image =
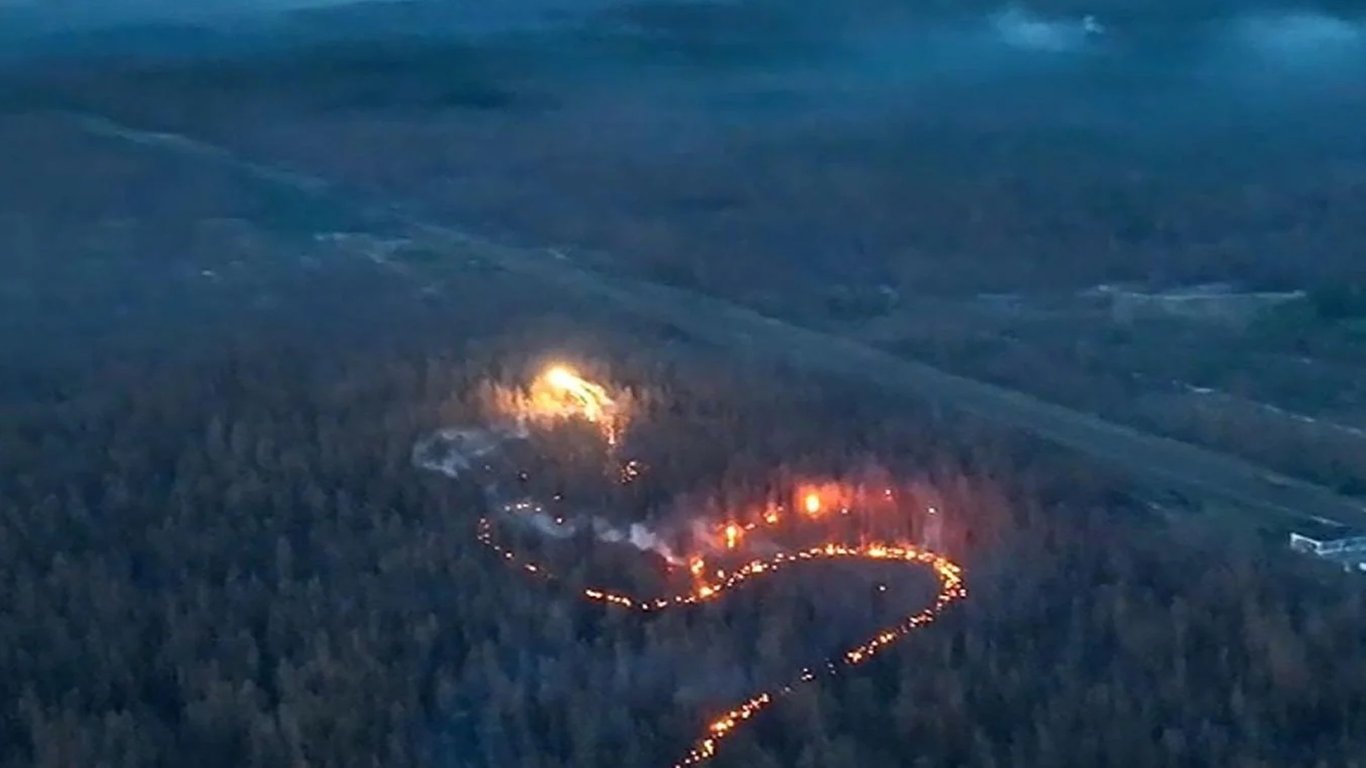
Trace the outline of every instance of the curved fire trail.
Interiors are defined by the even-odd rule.
[[[495,517],[528,525],[546,535],[563,538],[588,528],[598,540],[625,543],[660,555],[673,567],[686,564],[692,583],[688,589],[650,599],[600,589],[583,589],[582,597],[593,602],[646,613],[711,602],[747,582],[804,562],[839,560],[863,560],[930,568],[939,580],[938,592],[930,603],[820,666],[804,668],[791,682],[754,695],[713,718],[674,768],[697,766],[714,757],[721,743],[749,720],[803,684],[865,662],[921,626],[930,623],[951,604],[968,596],[961,568],[948,558],[922,547],[903,543],[866,542],[855,544],[832,541],[752,559],[730,570],[714,571],[715,578],[705,576],[707,565],[700,555],[681,559],[665,542],[640,525],[623,531],[598,518],[571,521],[549,514],[541,504],[527,498],[504,502],[495,483],[484,485],[492,513],[478,521],[477,538],[507,562],[543,579],[556,578],[541,565],[522,558],[498,540]],[[546,370],[524,394],[507,395],[499,405],[510,422],[491,427],[443,430],[416,445],[413,460],[419,466],[458,478],[497,454],[504,443],[527,438],[531,424],[578,418],[595,426],[609,446],[618,445],[625,419],[605,389],[562,365]],[[818,518],[841,493],[838,489],[810,485],[800,493],[791,513],[782,505],[767,507],[755,522],[730,522],[718,528],[719,549],[735,551],[749,532],[778,525],[788,513]],[[619,481],[629,484],[644,470],[638,462],[629,461],[620,466]],[[849,514],[848,500],[840,498],[841,512]]]

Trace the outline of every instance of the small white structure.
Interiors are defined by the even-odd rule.
[[[1366,536],[1350,529],[1324,526],[1311,529],[1304,528],[1289,534],[1289,545],[1293,551],[1314,556],[1340,564],[1346,570],[1356,570],[1366,572]]]

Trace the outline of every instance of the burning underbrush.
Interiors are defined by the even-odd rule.
[[[869,660],[967,595],[961,568],[944,555],[948,515],[943,497],[929,482],[904,479],[870,461],[849,462],[841,473],[818,474],[797,468],[813,462],[804,456],[769,471],[738,471],[721,461],[721,471],[696,473],[688,493],[677,491],[685,469],[659,448],[671,420],[641,418],[646,400],[631,400],[563,365],[551,365],[526,388],[490,386],[490,415],[483,424],[443,430],[418,443],[413,454],[416,465],[480,487],[485,507],[476,536],[506,564],[585,601],[572,631],[575,641],[599,642],[611,636],[618,667],[622,658],[647,659],[654,685],[617,669],[595,685],[630,680],[632,700],[663,686],[673,700],[719,711],[677,766],[705,763],[741,724],[806,683]],[[673,447],[694,455],[718,454],[704,431],[681,429]],[[631,612],[651,620],[623,632],[618,616]],[[606,616],[581,613],[593,604],[613,609]],[[716,636],[714,627],[731,627],[727,637]],[[699,655],[697,637],[708,638]],[[689,435],[702,444],[686,446]]]

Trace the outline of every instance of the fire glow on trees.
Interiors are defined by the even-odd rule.
[[[906,616],[829,661],[823,667],[802,669],[790,683],[756,694],[728,710],[712,717],[703,733],[673,768],[687,768],[705,763],[715,755],[722,741],[735,733],[746,722],[800,686],[821,676],[863,663],[918,628],[935,620],[948,606],[968,596],[961,567],[944,556],[909,543],[876,541],[847,542],[830,540],[754,558],[708,576],[704,559],[699,554],[684,558],[691,583],[672,594],[643,598],[603,589],[587,588],[580,593],[587,600],[645,613],[710,602],[749,581],[798,565],[818,561],[855,560],[902,564],[931,570],[939,580],[938,592],[928,605]],[[557,365],[545,370],[532,386],[528,396],[517,399],[514,415],[520,423],[560,419],[581,419],[597,426],[608,445],[617,447],[627,416],[603,386],[584,379],[568,366]],[[847,516],[852,506],[868,510],[891,502],[894,495],[890,488],[867,489],[854,486],[827,483],[797,485],[791,506],[811,521],[834,509]],[[740,553],[746,532],[776,528],[785,522],[786,505],[768,503],[751,522],[739,523],[733,519],[713,530],[725,552]],[[494,521],[487,517],[479,520],[477,538],[505,561],[546,580],[556,578],[541,565],[524,560],[498,540]],[[637,478],[645,467],[637,462],[627,462],[619,478],[624,484]],[[534,505],[515,505],[504,506],[504,512],[516,513],[538,508]]]
[[[601,589],[586,588],[582,594],[588,600],[647,613],[712,601],[749,580],[777,572],[792,565],[823,560],[871,560],[929,567],[939,579],[940,585],[934,600],[927,606],[877,633],[869,639],[849,649],[826,665],[823,671],[832,675],[840,668],[862,664],[913,631],[931,622],[951,604],[968,596],[961,568],[946,557],[913,546],[872,543],[849,545],[834,542],[751,560],[719,580],[711,581],[702,576],[703,560],[693,559],[689,567],[698,581],[690,590],[652,599],[644,599]],[[816,679],[819,671],[807,667],[794,680],[774,690],[762,692],[711,719],[704,734],[674,768],[700,765],[715,755],[721,741],[734,733],[739,726],[803,683]],[[520,562],[516,555],[497,541],[491,521],[485,519],[480,522],[479,539],[509,562]],[[532,574],[549,575],[535,563],[521,562],[522,568]]]

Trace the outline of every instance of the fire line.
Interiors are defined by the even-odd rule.
[[[856,544],[832,541],[757,558],[707,577],[705,561],[698,555],[685,560],[693,584],[686,590],[649,598],[595,588],[582,589],[581,598],[612,607],[646,613],[711,602],[746,583],[803,563],[856,560],[897,563],[933,571],[940,585],[930,603],[827,661],[822,667],[802,669],[790,682],[756,694],[712,718],[674,768],[692,768],[713,759],[723,741],[738,732],[744,724],[800,686],[840,670],[863,664],[912,632],[934,621],[946,608],[968,596],[961,567],[943,555],[915,545],[891,542],[863,542]],[[518,400],[513,414],[519,422],[580,419],[596,426],[609,446],[617,447],[624,426],[625,414],[603,386],[585,379],[567,365],[556,365],[547,369],[531,386],[529,397]],[[551,580],[557,577],[540,564],[523,559],[497,539],[494,519],[485,516],[478,521],[477,539],[497,554],[499,559],[541,579]],[[837,492],[828,487],[798,491],[800,509],[809,518],[818,517],[829,504],[847,511],[846,501],[834,501]],[[746,532],[761,526],[756,521],[742,525],[731,520],[719,529],[720,541],[729,552],[739,549]],[[623,484],[634,480],[644,468],[638,461],[625,462],[619,475]],[[776,526],[783,520],[782,506],[770,506],[762,512],[762,525]],[[890,488],[884,494],[888,500],[893,496]]]

